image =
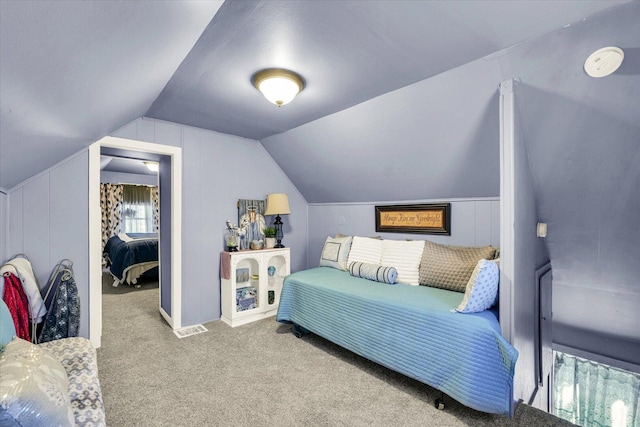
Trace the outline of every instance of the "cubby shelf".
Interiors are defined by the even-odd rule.
[[[278,249],[250,250],[229,253],[229,279],[221,278],[221,320],[233,327],[245,324],[272,316],[276,314],[284,278],[290,274],[290,252],[288,247]]]

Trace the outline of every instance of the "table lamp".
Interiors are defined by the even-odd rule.
[[[283,224],[280,215],[287,215],[291,213],[287,194],[281,193],[273,193],[267,195],[266,209],[264,215],[276,215],[274,226],[276,233],[275,237],[277,242],[274,248],[284,248],[281,242],[283,237],[282,226]]]

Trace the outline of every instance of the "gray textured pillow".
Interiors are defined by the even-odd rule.
[[[495,248],[491,246],[477,247],[468,247],[444,245],[426,241],[420,266],[419,284],[434,287],[441,288],[464,293],[468,282],[479,260],[484,259],[494,259]]]

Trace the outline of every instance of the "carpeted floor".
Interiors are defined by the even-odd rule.
[[[158,287],[147,286],[124,293],[104,293],[103,298],[103,329],[102,346],[98,351],[99,371],[108,426],[448,426],[573,426],[569,423],[522,404],[513,419],[474,411],[448,398],[445,412],[434,409],[433,401],[440,394],[430,387],[381,367],[312,334],[299,339],[292,334],[289,326],[278,324],[273,318],[234,328],[218,321],[205,324],[208,332],[178,339],[158,313]]]

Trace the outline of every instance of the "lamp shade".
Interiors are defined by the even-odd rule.
[[[291,213],[287,194],[283,193],[273,193],[267,195],[267,201],[266,206],[265,215],[286,215]]]
[[[269,101],[279,106],[284,105],[292,101],[295,97],[304,87],[304,81],[298,74],[288,70],[280,69],[266,69],[255,74],[253,78],[253,84],[265,97]]]

